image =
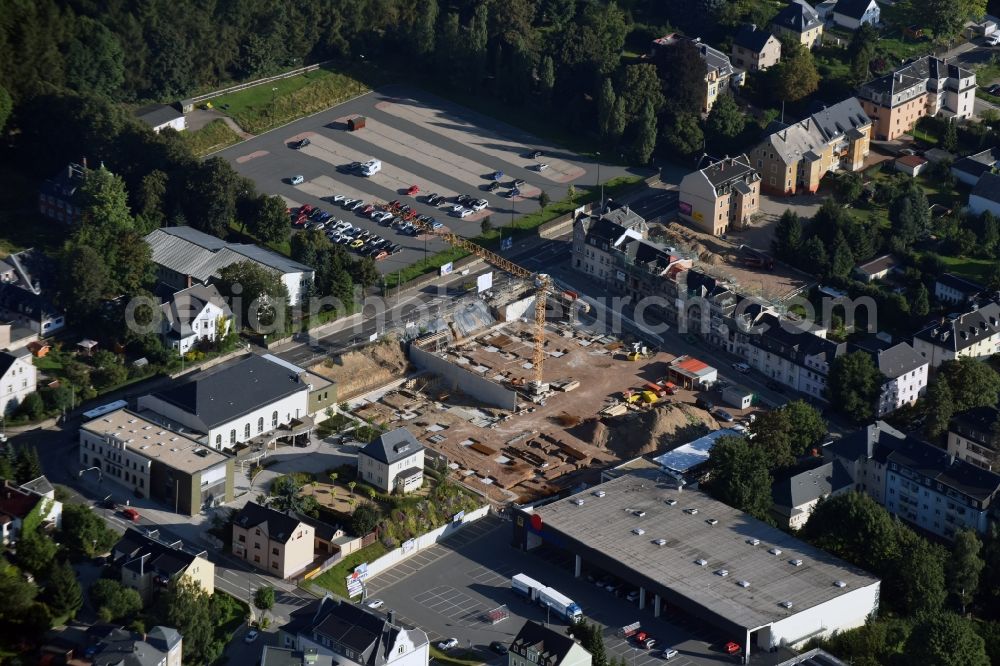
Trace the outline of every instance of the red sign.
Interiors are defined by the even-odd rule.
[[[538,531],[542,530],[542,520],[540,514],[533,514],[531,517],[531,526],[533,530]]]

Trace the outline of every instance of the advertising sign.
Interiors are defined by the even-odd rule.
[[[686,202],[681,201],[678,206],[679,212],[685,215],[690,215],[693,209],[691,204]]]
[[[504,238],[501,241],[500,250],[507,250],[511,249],[512,245],[512,237]]]
[[[481,293],[492,288],[493,284],[493,271],[477,276],[477,293]]]
[[[448,262],[440,267],[440,275],[443,276],[451,274],[453,271],[453,262]]]
[[[402,552],[406,553],[412,550],[415,546],[415,541],[412,539],[408,539],[407,541],[403,542],[401,546]]]
[[[453,515],[452,521],[455,523],[461,522],[464,518],[465,513],[464,510]]]
[[[624,281],[626,276],[624,272],[619,270],[617,271],[616,272],[616,276],[617,280],[622,281]]]

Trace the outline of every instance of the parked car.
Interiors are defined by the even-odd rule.
[[[541,172],[547,170],[550,166],[546,163],[539,163],[534,166],[536,171]]]
[[[506,655],[508,652],[508,647],[503,643],[499,641],[492,641],[489,646],[491,650],[497,654],[502,655]]]
[[[445,639],[437,644],[438,649],[443,650],[449,650],[454,648],[458,646],[458,639],[453,637]]]
[[[259,636],[259,632],[255,629],[251,629],[244,635],[244,642],[249,644],[254,642]]]
[[[432,230],[436,230],[441,229],[444,225],[440,222],[433,218],[431,218],[427,223]]]
[[[473,199],[472,197],[466,194],[462,194],[455,197],[455,204],[464,204]]]
[[[1000,84],[993,84],[988,87],[986,91],[990,94],[996,96],[1000,96]]]
[[[723,645],[723,651],[729,654],[736,654],[741,651],[741,647],[737,642],[729,641]]]
[[[350,210],[355,211],[365,205],[362,200],[356,200],[349,205],[345,207]]]
[[[455,214],[460,218],[464,218],[473,214],[474,211],[468,208],[463,208]]]
[[[662,659],[667,660],[672,659],[678,655],[678,650],[671,648],[667,648],[660,651],[659,655]]]
[[[366,604],[368,608],[375,609],[379,609],[384,605],[384,601],[378,598],[369,600]]]
[[[406,194],[410,196],[413,196],[419,193],[420,191],[419,187],[416,185],[412,185],[407,189]]]
[[[380,261],[390,256],[390,254],[387,250],[383,249],[377,249],[373,256],[376,261]]]
[[[354,203],[359,200],[346,198],[342,201],[342,207],[345,209],[350,209],[350,206],[354,204]]]
[[[375,210],[374,204],[366,204],[362,209],[362,215],[370,216]]]
[[[733,369],[743,374],[749,373],[751,368],[747,363],[741,362],[735,362],[731,364]]]
[[[504,176],[504,172],[500,170],[497,170],[491,174],[490,179],[494,181],[498,181],[502,179]]]
[[[511,184],[511,188],[514,189],[522,187],[526,185],[526,181],[522,179],[514,179]]]
[[[471,209],[475,212],[479,212],[488,206],[488,201],[484,199],[480,199],[473,201],[470,205]]]
[[[290,178],[290,184],[295,185],[302,184],[304,181],[304,175],[295,175]]]
[[[1000,45],[1000,32],[993,32],[987,39],[987,44],[990,46],[995,46]]]
[[[514,188],[510,190],[504,195],[508,198],[513,199],[515,197],[520,196],[520,191],[518,188]]]
[[[123,517],[132,522],[138,522],[141,517],[138,511],[131,507],[127,507],[122,510]]]
[[[494,192],[501,187],[500,183],[497,181],[492,181],[485,187],[486,191],[490,192]]]
[[[702,397],[698,397],[695,402],[696,406],[702,409],[709,411],[713,409],[715,404],[706,398]]]
[[[346,195],[336,194],[327,199],[332,203],[343,203],[346,199]]]
[[[634,637],[635,640],[638,645],[646,649],[652,648],[655,644],[655,639],[649,635],[646,631],[638,631]]]
[[[296,149],[300,149],[307,146],[311,144],[311,141],[307,138],[303,138],[296,143],[295,146]]]
[[[436,205],[444,198],[440,195],[436,193],[433,193],[426,197],[425,202],[429,205]]]
[[[530,159],[536,159],[540,157],[544,154],[542,150],[536,149],[532,151],[528,155]]]
[[[721,409],[717,409],[713,411],[713,415],[718,419],[727,422],[731,422],[735,420],[732,414],[725,410]]]
[[[784,394],[784,386],[772,378],[765,383],[767,388],[780,394]]]

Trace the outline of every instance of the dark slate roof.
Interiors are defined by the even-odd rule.
[[[873,0],[839,0],[834,8],[834,12],[857,20],[861,20]]]
[[[812,120],[816,123],[822,133],[823,138],[828,142],[861,127],[871,126],[871,119],[865,114],[861,105],[855,97],[850,97],[836,104],[822,109],[811,115]]]
[[[986,287],[982,285],[968,280],[950,273],[945,273],[937,278],[936,282],[942,285],[971,296],[985,291]]]
[[[591,219],[587,228],[587,239],[596,239],[601,244],[605,243],[612,244],[628,230],[625,227],[612,220],[604,218],[599,218],[595,219]]]
[[[265,645],[258,666],[333,666],[333,655],[319,654],[316,650],[311,648],[304,651],[299,651],[291,649]]]
[[[244,529],[254,528],[262,524],[266,524],[269,539],[283,543],[287,543],[298,527],[301,521],[296,517],[258,504],[254,502],[247,502],[244,506],[234,517],[234,523]]]
[[[733,40],[735,45],[743,47],[756,53],[760,53],[764,48],[768,41],[772,36],[770,32],[759,29],[753,25],[743,25],[737,32]]]
[[[779,12],[773,20],[773,24],[801,33],[822,25],[816,10],[802,0],[795,0]]]
[[[991,302],[953,318],[932,324],[916,334],[914,338],[923,340],[932,344],[955,352],[960,351],[972,345],[986,337],[996,334],[1000,329],[1000,304]]]
[[[204,432],[295,393],[308,390],[307,385],[294,373],[257,355],[250,355],[205,371],[182,383],[152,394],[157,398],[193,415],[199,423],[199,429]]]
[[[154,627],[144,641],[141,634],[133,633],[123,628],[114,628],[104,632],[92,662],[94,666],[159,666],[165,659],[169,650],[182,638],[176,630],[163,627]]]
[[[721,160],[701,170],[713,186],[717,188],[725,184],[732,183],[746,179],[757,180],[756,173],[745,154],[735,157]]]
[[[385,464],[392,464],[413,454],[424,449],[424,448],[406,428],[397,428],[376,438],[359,452]]]
[[[895,379],[928,364],[928,360],[914,350],[910,344],[903,342],[893,344],[878,340],[874,335],[857,341],[851,345],[852,350],[856,349],[868,352],[872,357],[883,376],[890,379]]]
[[[783,507],[796,507],[831,494],[849,487],[852,483],[851,477],[840,461],[826,463],[815,468],[801,472],[776,483],[773,489],[772,496],[775,503]]]
[[[201,553],[195,553],[185,550],[182,542],[165,543],[133,529],[128,529],[112,550],[112,558],[116,566],[135,572],[151,573],[170,579],[183,573]]]
[[[183,116],[184,114],[171,105],[161,104],[152,104],[140,108],[135,111],[135,116],[140,120],[154,128],[159,127]]]
[[[611,221],[627,229],[632,229],[641,226],[645,223],[645,219],[629,207],[625,206],[608,211],[602,215],[602,219]]]
[[[970,196],[977,196],[993,202],[1000,203],[1000,175],[993,173],[983,173],[974,187]]]
[[[998,450],[994,442],[994,429],[1000,421],[1000,410],[991,406],[978,407],[955,414],[950,421],[949,430],[992,450]]]
[[[765,313],[748,324],[752,327],[759,326],[763,332],[746,336],[751,345],[786,359],[798,365],[804,365],[806,357],[823,357],[827,363],[831,363],[838,356],[846,352],[847,347],[846,343],[838,343],[804,330],[800,331],[792,327],[788,328],[782,325],[782,320],[771,314]]]
[[[539,656],[538,663],[554,666],[558,664],[565,658],[576,643],[573,639],[561,632],[550,629],[529,619],[522,627],[510,645],[511,650],[516,652],[523,649],[532,649],[538,652]]]
[[[4,480],[2,486],[0,486],[0,513],[15,518],[23,518],[27,516],[41,500],[39,496],[17,487],[10,481]]]
[[[17,360],[18,356],[6,351],[0,351],[0,378],[2,378]]]
[[[50,179],[46,180],[40,187],[41,193],[69,202],[75,202],[75,196],[85,177],[86,168],[77,163],[69,163],[66,167]]]
[[[907,90],[917,85],[925,87],[929,79],[937,80],[949,78],[959,78],[971,76],[972,72],[956,65],[948,64],[944,61],[933,56],[925,56],[907,63],[893,72],[865,83],[862,87],[862,97],[868,96],[864,93],[869,90],[875,93],[893,94]]]

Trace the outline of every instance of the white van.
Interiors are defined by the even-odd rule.
[[[367,177],[373,176],[381,170],[382,164],[380,160],[374,159],[361,164],[360,170],[361,174]]]

